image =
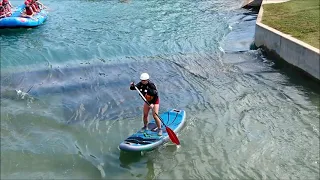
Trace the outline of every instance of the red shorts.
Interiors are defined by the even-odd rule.
[[[159,96],[155,103],[153,103],[147,102],[150,104],[159,104],[160,103],[160,99]]]

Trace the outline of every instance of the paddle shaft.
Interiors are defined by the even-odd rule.
[[[150,108],[150,104],[143,95],[138,88],[134,85],[135,88],[138,92],[140,96],[145,102],[146,103],[147,103]],[[165,127],[167,127],[160,116],[155,112],[155,113]]]

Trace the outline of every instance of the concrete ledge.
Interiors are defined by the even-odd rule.
[[[242,7],[244,8],[249,7],[259,7],[263,4],[276,3],[285,2],[290,0],[244,0]]]
[[[254,42],[257,47],[265,48],[269,51],[275,52],[281,58],[294,66],[295,66],[306,72],[310,75],[319,80],[320,80],[320,52],[318,48],[313,47],[308,44],[297,39],[287,34],[285,34],[262,23],[261,23],[263,11],[263,5],[265,0],[263,0],[262,5],[259,12],[256,24],[255,34],[255,38]]]
[[[242,6],[243,8],[256,7],[260,7],[262,3],[262,0],[244,0],[244,2]]]

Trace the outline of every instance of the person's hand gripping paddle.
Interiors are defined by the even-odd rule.
[[[166,126],[161,117],[156,113],[155,113],[156,115],[160,120],[165,127],[171,141],[177,145],[180,145],[180,142],[176,135],[173,131],[173,130]],[[143,99],[145,103],[147,103],[150,108],[150,104],[139,90],[135,85],[134,86],[136,90],[139,94],[142,99]]]

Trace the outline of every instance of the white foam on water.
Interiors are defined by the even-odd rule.
[[[23,99],[29,94],[27,93],[26,93],[20,90],[16,90],[18,97],[21,97],[19,98]]]
[[[101,176],[103,179],[106,175],[104,169],[103,170],[104,163],[100,163],[97,167],[101,174]]]

